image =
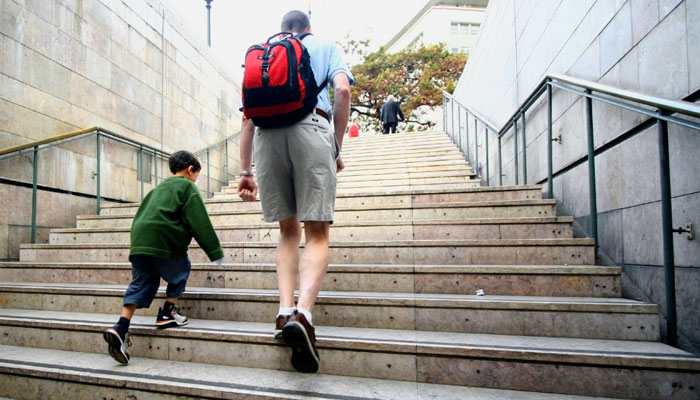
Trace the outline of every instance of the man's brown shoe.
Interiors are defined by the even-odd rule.
[[[275,322],[275,334],[274,336],[275,340],[279,341],[283,341],[282,332],[282,330],[288,321],[291,316],[292,315],[278,315]]]
[[[310,324],[302,313],[295,311],[285,325],[282,331],[284,342],[292,348],[292,354],[291,363],[298,372],[313,373],[319,372],[320,360],[315,344],[316,340],[314,327]]]

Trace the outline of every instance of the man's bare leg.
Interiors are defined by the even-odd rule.
[[[320,290],[322,281],[326,273],[329,259],[329,222],[305,222],[304,226],[306,242],[304,251],[300,266],[300,289],[298,305],[299,309],[310,313],[315,303]]]
[[[277,266],[277,272],[280,301],[280,308],[294,308],[294,291],[298,282],[299,270],[299,246],[301,238],[301,228],[299,223],[295,217],[278,222],[280,226],[280,240],[278,246],[276,268]]]

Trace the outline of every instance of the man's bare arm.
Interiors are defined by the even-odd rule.
[[[349,120],[351,99],[351,89],[348,77],[345,73],[339,73],[333,78],[334,90],[334,104],[333,119],[335,132],[339,146],[342,146],[345,131]]]
[[[241,170],[250,171],[251,169],[252,149],[252,145],[255,128],[253,122],[249,119],[243,118],[241,130],[240,143],[240,158]]]

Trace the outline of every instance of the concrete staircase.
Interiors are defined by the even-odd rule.
[[[141,312],[132,325],[134,359],[128,367],[119,366],[106,354],[100,331],[114,323],[131,270],[127,260],[130,223],[138,205],[105,207],[101,216],[78,216],[76,229],[53,229],[49,244],[22,245],[19,262],[0,263],[0,395],[20,399],[49,398],[160,399],[193,398],[298,399],[581,399],[585,396],[649,399],[698,399],[700,395],[700,359],[660,343],[658,306],[621,298],[620,268],[595,266],[592,240],[572,237],[572,218],[557,216],[555,202],[543,199],[539,186],[481,187],[470,166],[442,133],[421,133],[351,139],[343,151],[348,170],[339,175],[336,223],[332,226],[331,264],[314,316],[322,359],[321,375],[290,373],[289,350],[274,341],[271,328],[277,305],[274,253],[278,234],[273,224],[262,223],[259,203],[242,203],[235,194],[235,182],[206,202],[231,264],[218,267],[207,263],[201,250],[192,246],[193,271],[181,310],[194,321],[185,329],[157,331],[152,326],[157,307]],[[473,295],[480,288],[486,296]]]

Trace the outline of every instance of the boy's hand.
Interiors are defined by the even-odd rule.
[[[212,262],[212,263],[216,264],[215,265],[220,267],[221,266],[224,264],[229,264],[230,262],[228,258],[227,257],[223,257],[221,258]]]
[[[254,177],[250,176],[241,176],[239,180],[238,189],[238,193],[240,198],[245,201],[257,201],[257,186]]]

